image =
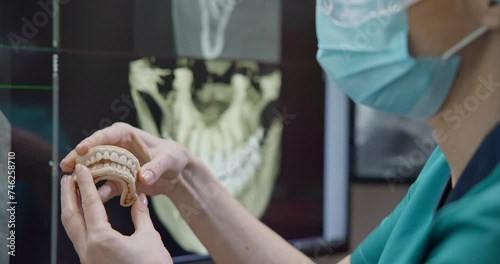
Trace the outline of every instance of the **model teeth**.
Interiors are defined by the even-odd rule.
[[[121,155],[119,158],[119,161],[118,162],[123,165],[126,165],[127,161],[127,157],[126,159],[125,155]]]
[[[139,166],[138,160],[134,157],[129,159],[127,156],[134,156],[130,153],[128,154],[124,154],[123,151],[118,150],[116,151],[96,151],[90,152],[85,156],[86,158],[81,160],[86,166],[95,169],[99,169],[105,167],[110,167],[115,168],[121,171],[136,174]],[[100,162],[104,164],[95,164]]]
[[[99,152],[89,158],[85,158],[85,165],[92,168],[94,170],[98,170],[98,169],[110,167],[115,168],[123,172],[129,173],[133,175],[133,176],[137,173],[138,161],[133,161],[135,160],[127,158],[127,154],[120,155],[116,152],[111,152],[111,156],[108,151],[105,151],[103,155]],[[105,162],[102,164],[95,164],[103,160],[107,160],[110,162]]]
[[[112,152],[110,156],[110,160],[116,162],[120,161],[119,160],[118,154],[116,152]]]
[[[94,171],[94,172],[101,169],[102,168],[107,168],[111,167],[121,171],[125,173],[131,174],[130,177],[134,177],[133,175],[137,174],[136,173],[135,168],[136,170],[136,166],[134,165],[132,165],[132,168],[125,166],[127,165],[122,165],[112,162],[107,162],[103,164],[96,164],[90,167],[91,172]],[[131,162],[130,160],[130,164],[132,164],[132,160]]]
[[[95,182],[103,180],[113,180],[121,183],[122,189],[121,206],[131,206],[137,197],[135,184],[136,180],[137,170],[141,168],[138,159],[131,153],[124,149],[113,146],[96,146],[88,151],[86,155],[78,157],[76,161],[79,164],[85,164],[90,170]]]
[[[96,162],[98,162],[102,160],[103,156],[102,154],[98,152],[95,157],[96,157]]]

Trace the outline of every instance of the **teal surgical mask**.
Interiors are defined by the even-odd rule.
[[[316,21],[318,44],[317,60],[336,86],[346,92],[353,101],[381,111],[427,119],[435,115],[443,103],[455,79],[460,63],[460,58],[456,53],[486,32],[487,28],[483,26],[452,47],[440,57],[415,58],[410,55],[408,45],[408,7],[419,1],[408,0],[317,0],[316,11]]]

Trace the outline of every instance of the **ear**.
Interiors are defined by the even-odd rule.
[[[488,27],[491,30],[500,30],[500,0],[491,0],[489,5],[486,10],[482,18],[482,22],[484,26]]]

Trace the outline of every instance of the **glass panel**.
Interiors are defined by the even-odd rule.
[[[285,4],[281,1],[195,0],[189,3],[177,0],[134,1],[62,0],[40,0],[16,1],[0,0],[0,170],[1,182],[8,182],[9,156],[15,167],[15,185],[0,184],[0,247],[12,249],[11,263],[78,263],[78,257],[60,221],[59,181],[62,174],[58,162],[83,139],[114,122],[125,122],[161,137],[179,141],[207,163],[220,180],[249,211],[282,236],[303,249],[316,250],[309,245],[324,249],[330,245],[323,240],[324,128],[324,104],[325,86],[315,59],[314,4],[297,1]],[[190,231],[182,229],[182,220],[175,214],[176,209],[165,200],[154,198],[150,204],[154,223],[171,255],[181,261],[193,253],[205,253],[199,242],[189,243]],[[122,208],[116,199],[105,204],[112,227],[126,235],[134,232],[129,208]],[[16,208],[15,225],[8,226],[10,205]],[[347,212],[331,213],[345,220]],[[178,76],[184,73],[193,76],[187,81]],[[0,263],[7,263],[8,255],[0,255]],[[187,112],[191,114],[188,120],[179,117]],[[15,243],[8,235],[15,231]],[[295,15],[299,11],[304,15],[299,18]],[[11,198],[9,188],[15,193]],[[2,201],[16,202],[8,205]],[[180,130],[191,124],[188,130]]]
[[[0,50],[0,70],[3,74],[0,78],[0,110],[4,124],[10,124],[10,129],[4,127],[4,132],[9,133],[11,141],[10,151],[15,154],[15,179],[15,183],[6,187],[14,186],[12,195],[8,195],[8,200],[18,204],[11,204],[15,209],[15,217],[10,226],[10,232],[15,234],[12,251],[16,256],[11,258],[13,263],[32,263],[39,261],[47,263],[50,259],[51,181],[52,139],[52,54],[48,52],[33,51],[24,49],[17,52],[11,49]],[[2,150],[2,156],[8,152]],[[2,209],[2,214],[7,211]],[[1,186],[7,186],[3,182]],[[26,252],[21,254],[15,252]]]

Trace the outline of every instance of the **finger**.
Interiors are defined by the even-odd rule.
[[[86,228],[83,215],[81,214],[79,206],[79,198],[78,200],[75,184],[73,180],[69,175],[64,175],[61,181],[61,220],[64,227],[68,235],[74,246],[77,251],[85,244],[86,236]]]
[[[109,179],[106,183],[101,186],[98,190],[99,196],[102,202],[105,203],[111,199],[121,194],[121,189],[119,185],[116,181],[109,181]]]
[[[146,197],[144,194],[140,194],[139,199],[136,200],[132,206],[131,213],[136,232],[143,230],[147,230],[154,229],[154,227],[151,220],[148,207],[148,202]]]
[[[77,164],[75,170],[77,177],[78,184],[82,202],[82,206],[85,220],[87,228],[89,231],[101,228],[104,226],[109,226],[105,209],[95,185],[91,174],[87,167]]]
[[[78,155],[85,155],[90,148],[100,145],[118,145],[121,141],[127,138],[123,138],[129,130],[124,128],[125,125],[121,123],[116,123],[111,126],[98,131],[94,133],[89,137],[80,142],[75,149]]]
[[[64,172],[70,172],[74,170],[76,163],[76,159],[80,156],[84,155],[93,147],[100,145],[116,145],[122,147],[129,148],[123,145],[129,143],[135,139],[137,140],[130,150],[134,153],[137,151],[140,153],[139,157],[149,157],[149,155],[142,154],[148,149],[145,144],[136,139],[131,132],[132,128],[130,125],[122,123],[116,123],[111,126],[98,131],[93,134],[89,137],[85,139],[76,146],[75,150],[72,151],[61,161],[60,166]],[[151,159],[148,159],[144,161],[145,163]]]
[[[163,173],[168,172],[173,172],[172,179],[173,181],[178,175],[187,162],[187,155],[185,151],[180,147],[174,144],[170,144],[170,149],[165,150],[163,154],[156,156],[152,161],[145,164],[141,167],[141,173],[139,179],[141,182],[147,185],[150,185],[155,183]]]
[[[61,160],[60,165],[61,169],[65,172],[71,172],[73,171],[76,164],[76,160],[78,156],[78,155],[75,150],[72,150],[65,158]]]
[[[152,158],[148,148],[144,142],[140,139],[139,135],[133,134],[135,133],[131,133],[130,138],[130,151],[137,157],[140,162],[140,164],[144,164],[151,161]],[[143,138],[148,138],[143,135],[142,139]]]

